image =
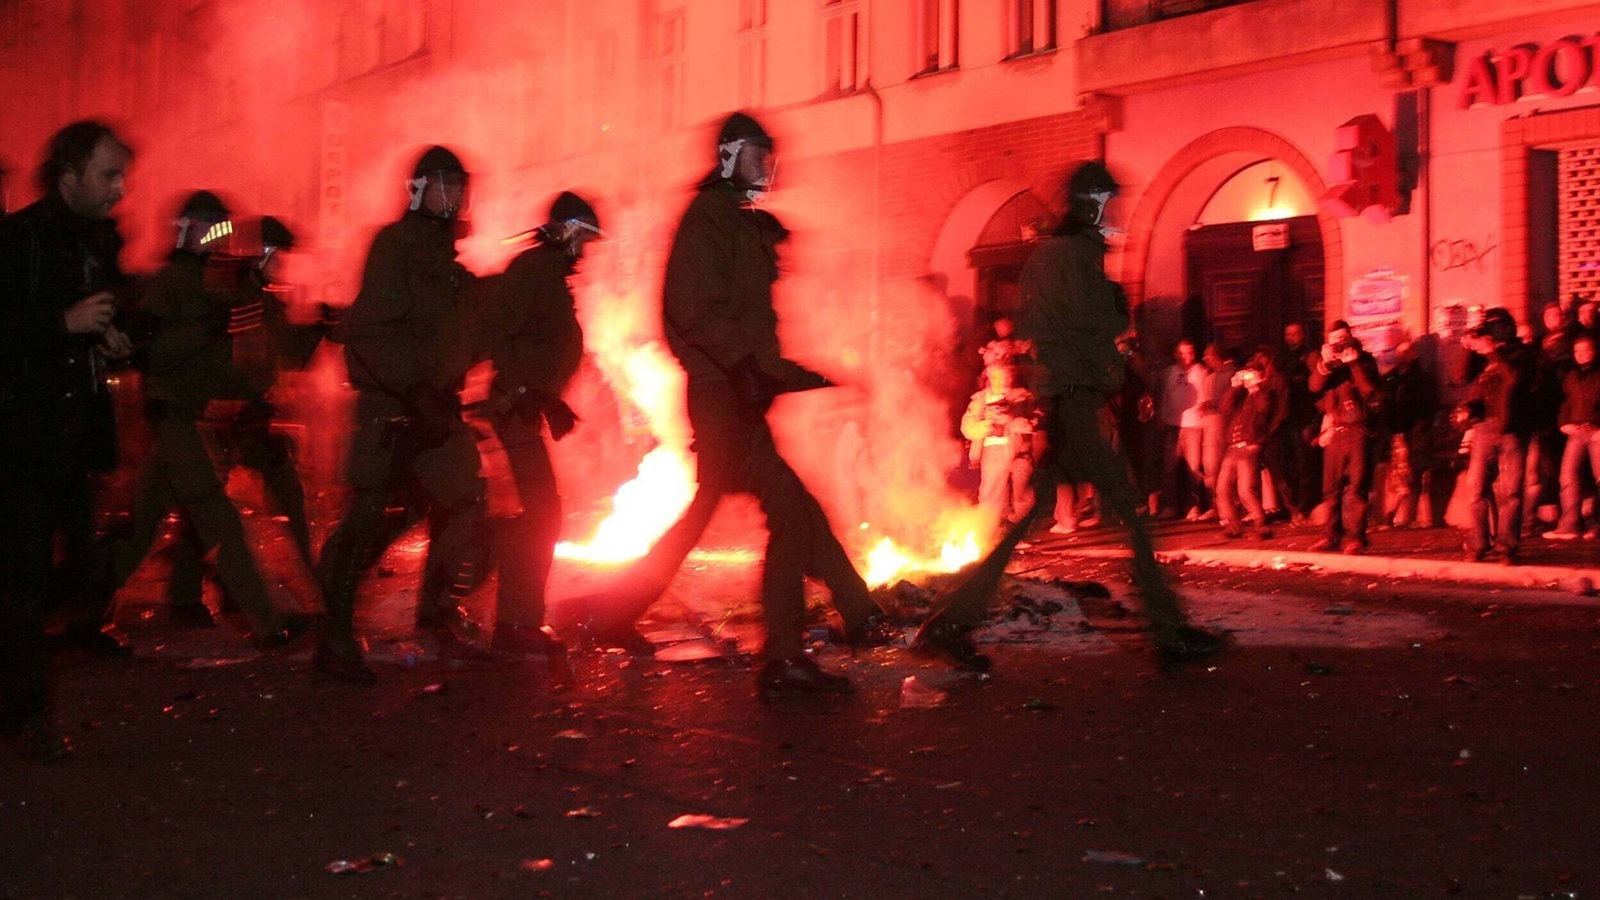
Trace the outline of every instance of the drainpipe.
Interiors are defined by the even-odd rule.
[[[884,104],[880,93],[873,84],[869,74],[859,91],[873,102],[873,134],[871,214],[873,225],[871,242],[869,300],[873,340],[875,345],[882,331],[880,302],[881,298],[882,244],[882,163],[884,136]],[[875,360],[877,347],[873,346]]]
[[[1431,257],[1432,237],[1431,193],[1431,131],[1432,123],[1431,110],[1432,86],[1418,89],[1418,144],[1417,153],[1418,163],[1417,190],[1420,221],[1422,262],[1419,281],[1422,309],[1422,322],[1418,334],[1425,334],[1431,331],[1432,293]]]

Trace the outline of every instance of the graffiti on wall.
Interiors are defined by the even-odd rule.
[[[1482,239],[1466,238],[1447,238],[1434,241],[1430,248],[1430,260],[1434,269],[1443,272],[1458,270],[1483,271],[1490,255],[1499,247],[1494,235],[1486,235]]]

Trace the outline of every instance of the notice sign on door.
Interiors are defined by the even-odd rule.
[[[1252,230],[1252,242],[1254,251],[1265,251],[1286,249],[1289,245],[1289,228],[1288,223],[1270,223],[1255,226]]]

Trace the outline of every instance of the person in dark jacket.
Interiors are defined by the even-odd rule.
[[[547,223],[536,230],[538,243],[515,258],[496,285],[492,307],[478,320],[484,339],[480,341],[496,369],[486,409],[507,456],[522,509],[499,524],[495,541],[495,560],[499,576],[493,649],[513,655],[558,656],[563,645],[545,633],[546,585],[562,523],[561,503],[550,455],[540,431],[547,424],[552,439],[560,440],[572,430],[577,418],[561,397],[583,359],[583,338],[568,280],[578,268],[587,243],[602,236],[598,217],[591,205],[573,192],[562,192],[551,205]]]
[[[1377,363],[1353,336],[1345,322],[1335,321],[1312,369],[1308,384],[1323,413],[1323,427],[1318,440],[1323,449],[1323,499],[1329,506],[1326,536],[1310,548],[1315,551],[1338,550],[1348,555],[1361,555],[1367,548],[1368,507],[1374,464],[1371,444],[1376,424],[1373,411],[1380,401]]]
[[[229,313],[226,341],[231,354],[231,372],[217,376],[216,384],[235,384],[239,398],[212,405],[203,430],[220,458],[258,473],[267,499],[284,518],[297,551],[309,571],[315,568],[304,490],[290,438],[273,429],[277,417],[272,394],[281,371],[303,370],[330,328],[326,316],[320,321],[292,324],[288,319],[285,288],[279,277],[284,259],[294,248],[295,236],[280,220],[267,215],[257,219],[233,220],[231,233],[221,242],[222,250],[208,255],[207,281]],[[182,627],[210,627],[216,624],[202,599],[206,545],[188,519],[166,553],[172,567],[166,584],[174,621]]]
[[[105,381],[105,361],[129,356],[133,346],[117,323],[117,291],[125,286],[118,259],[122,243],[111,213],[121,199],[132,152],[106,124],[84,120],[64,127],[52,137],[38,179],[43,198],[0,222],[0,468],[0,635],[0,733],[25,756],[46,760],[70,753],[70,742],[53,727],[44,619],[57,533],[86,544],[92,541],[94,502],[90,476],[114,466],[115,442],[110,397]]]
[[[1392,510],[1391,524],[1397,528],[1405,528],[1416,520],[1421,497],[1430,468],[1431,453],[1428,438],[1438,411],[1436,378],[1419,364],[1415,345],[1403,341],[1395,349],[1395,365],[1381,377],[1383,436],[1387,446],[1387,472],[1383,485],[1374,487],[1375,497],[1381,491],[1385,496],[1378,508]],[[1443,510],[1432,509],[1429,514],[1438,518]]]
[[[1506,565],[1514,565],[1518,559],[1524,500],[1525,468],[1529,442],[1534,429],[1533,405],[1525,395],[1533,379],[1534,351],[1517,337],[1515,320],[1503,307],[1486,310],[1483,322],[1468,335],[1468,347],[1486,362],[1471,384],[1468,405],[1477,421],[1472,430],[1467,473],[1467,490],[1472,506],[1466,558],[1470,561],[1481,561],[1497,550]],[[1496,513],[1491,529],[1491,500]]]
[[[774,216],[751,205],[770,185],[773,140],[757,121],[741,112],[727,118],[718,135],[716,167],[703,182],[681,219],[668,257],[663,295],[664,330],[670,347],[687,374],[687,400],[700,481],[691,505],[636,568],[657,595],[703,531],[722,496],[739,491],[754,494],[767,517],[768,536],[761,590],[767,636],[756,686],[763,700],[794,693],[841,693],[852,689],[847,678],[822,671],[803,651],[805,576],[817,578],[829,588],[848,643],[859,647],[885,643],[891,638],[865,583],[834,534],[818,501],[777,451],[764,415],[778,394],[830,386],[826,378],[781,356],[771,289],[778,275],[776,246],[788,232]]]
[[[1104,274],[1106,247],[1102,224],[1106,206],[1119,187],[1102,163],[1090,161],[1075,165],[1065,181],[1066,216],[1055,235],[1039,243],[1022,270],[1018,335],[1034,344],[1043,376],[1038,392],[1047,436],[1045,452],[1035,471],[1035,497],[1053,496],[1060,478],[1085,481],[1094,484],[1104,512],[1108,510],[1127,528],[1133,553],[1132,572],[1160,659],[1172,665],[1210,657],[1225,647],[1224,639],[1189,624],[1176,594],[1156,560],[1149,534],[1139,514],[1141,499],[1131,480],[1127,461],[1106,438],[1101,419],[1109,399],[1121,391],[1126,365],[1115,341],[1130,325],[1127,301],[1120,287]],[[945,615],[947,633],[975,625],[977,610],[967,610],[965,620]],[[961,652],[955,634],[930,633],[925,626],[921,638],[941,641]],[[1022,534],[1042,510],[1038,503],[1033,514],[1021,523]]]
[[[437,145],[421,154],[406,185],[411,202],[401,218],[379,230],[368,253],[359,294],[343,317],[341,331],[349,380],[358,393],[347,475],[352,494],[342,519],[323,547],[318,572],[328,616],[312,661],[318,670],[341,681],[370,682],[376,677],[364,661],[352,628],[359,582],[393,538],[384,514],[390,499],[399,498],[429,519],[430,536],[415,616],[418,629],[433,633],[441,656],[474,661],[491,661],[489,650],[472,640],[476,629],[458,605],[475,583],[474,547],[484,494],[475,437],[461,417],[459,390],[472,357],[460,318],[462,295],[473,277],[456,259],[458,217],[467,197],[467,172],[454,152]]]
[[[217,572],[228,595],[250,618],[256,643],[265,648],[279,647],[305,631],[311,619],[299,610],[279,605],[270,593],[249,545],[239,513],[227,493],[214,461],[217,447],[201,429],[208,415],[229,417],[251,394],[240,371],[234,367],[230,326],[237,297],[211,289],[206,283],[208,260],[234,230],[230,212],[216,195],[199,190],[186,199],[175,220],[177,246],[146,289],[139,307],[156,324],[149,345],[145,382],[146,411],[154,436],[154,445],[139,467],[130,534],[115,546],[115,586],[123,586],[156,542],[163,521],[174,509],[182,509],[201,546],[217,546]],[[198,603],[199,596],[183,598]]]
[[[1222,402],[1222,412],[1225,418],[1225,449],[1218,477],[1217,500],[1221,524],[1227,538],[1239,538],[1243,533],[1237,507],[1241,500],[1259,539],[1272,537],[1258,491],[1262,475],[1262,450],[1281,426],[1287,414],[1287,399],[1282,382],[1269,379],[1265,370],[1269,366],[1270,352],[1264,348],[1253,355],[1249,365],[1235,372]]]
[[[1582,533],[1582,504],[1586,487],[1594,487],[1600,479],[1600,367],[1596,366],[1596,337],[1588,334],[1579,334],[1572,342],[1573,365],[1562,378],[1563,401],[1559,413],[1560,432],[1567,438],[1560,466],[1560,517],[1555,529],[1545,532],[1544,537],[1553,540],[1574,540]],[[1581,478],[1584,464],[1590,468],[1587,483]]]
[[[1275,368],[1284,380],[1288,398],[1288,414],[1283,426],[1264,455],[1264,462],[1272,479],[1280,513],[1296,524],[1306,521],[1321,499],[1321,476],[1322,450],[1316,443],[1320,418],[1316,398],[1309,389],[1312,360],[1317,351],[1307,340],[1305,325],[1292,321],[1284,329],[1284,341],[1275,355]]]

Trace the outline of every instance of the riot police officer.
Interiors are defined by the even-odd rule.
[[[153,448],[138,470],[131,533],[115,545],[115,586],[123,586],[150,550],[168,513],[180,508],[202,547],[217,546],[217,570],[226,593],[250,618],[257,644],[265,648],[279,647],[305,630],[311,618],[296,608],[278,605],[269,591],[250,548],[238,510],[227,495],[215,461],[218,449],[209,419],[230,419],[251,394],[233,363],[231,326],[238,297],[207,282],[209,260],[226,244],[234,228],[231,213],[216,194],[203,190],[190,194],[174,218],[175,246],[141,298],[140,311],[153,322],[145,373],[146,412],[154,437]]]
[[[744,113],[733,113],[718,134],[716,163],[682,217],[667,261],[663,299],[664,328],[670,347],[687,373],[687,401],[698,468],[698,492],[684,518],[665,535],[641,569],[656,574],[682,560],[723,494],[753,493],[766,515],[769,534],[761,590],[767,637],[756,685],[763,700],[792,693],[843,693],[852,689],[845,677],[823,672],[803,653],[804,577],[815,577],[829,588],[849,643],[860,646],[886,643],[891,637],[881,623],[881,611],[834,534],[819,503],[777,451],[765,415],[777,394],[830,386],[828,380],[781,355],[771,288],[778,275],[776,245],[787,233],[774,216],[751,205],[772,183],[774,141],[758,122]]]
[[[496,369],[486,409],[509,461],[521,510],[499,524],[495,541],[495,559],[499,577],[493,649],[513,655],[559,655],[563,646],[545,633],[545,589],[562,523],[561,504],[549,451],[540,432],[547,425],[552,439],[559,440],[573,429],[577,417],[560,397],[582,361],[583,339],[568,281],[583,258],[585,245],[602,236],[597,214],[589,203],[574,193],[564,191],[551,204],[547,223],[536,230],[537,244],[514,259],[496,285],[491,308],[479,318],[485,339],[482,344]]]
[[[232,354],[232,369],[228,377],[239,384],[241,398],[212,429],[229,462],[258,472],[268,499],[285,519],[296,549],[309,570],[314,564],[304,491],[290,439],[272,428],[277,414],[270,397],[280,371],[304,369],[328,329],[326,320],[303,324],[289,323],[281,274],[285,257],[296,245],[294,234],[275,216],[233,222],[231,234],[221,242],[222,249],[208,257],[209,277],[230,308],[228,331]],[[201,599],[205,546],[188,522],[168,554],[172,567],[167,586],[174,621],[190,628],[215,624]]]
[[[409,200],[405,214],[379,231],[369,249],[358,297],[344,315],[341,329],[349,380],[358,393],[347,477],[352,494],[340,523],[323,547],[318,573],[328,614],[313,660],[317,670],[344,681],[374,681],[352,630],[359,581],[393,538],[384,515],[389,500],[400,497],[429,519],[430,538],[416,613],[417,627],[435,634],[443,657],[484,658],[486,650],[470,640],[471,625],[457,604],[474,583],[474,541],[484,495],[474,437],[462,420],[458,390],[471,356],[455,344],[463,328],[457,318],[462,294],[473,278],[457,260],[455,245],[468,197],[468,173],[454,151],[435,145],[420,155],[406,184]]]

